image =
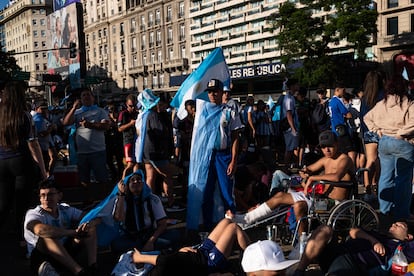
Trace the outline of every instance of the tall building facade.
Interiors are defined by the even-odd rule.
[[[172,91],[171,87],[176,87],[189,72],[190,43],[188,5],[190,1],[174,0],[169,1],[147,0],[130,0],[124,1],[113,0],[99,1],[84,1],[84,28],[86,43],[87,75],[101,78],[104,82],[96,88],[106,92],[120,90],[141,90],[149,87],[155,91]]]
[[[23,71],[31,72],[29,85],[39,85],[40,74],[47,73],[47,16],[52,10],[52,0],[15,0],[8,7],[3,10],[2,14],[3,16],[0,20],[0,25],[3,25],[5,37],[5,48],[10,52],[14,52],[17,63]]]
[[[414,0],[377,0],[377,8],[379,15],[377,23],[378,27],[378,36],[376,50],[377,61],[381,63],[388,63],[386,67],[388,71],[393,70],[392,63],[389,64],[394,58],[398,54],[402,52],[411,52],[413,57],[412,58],[414,64]]]

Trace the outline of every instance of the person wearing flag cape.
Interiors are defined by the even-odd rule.
[[[235,213],[236,209],[233,190],[234,186],[234,174],[236,169],[239,143],[239,131],[243,126],[235,111],[222,102],[223,90],[223,83],[217,79],[211,79],[208,83],[205,92],[208,93],[209,102],[197,99],[196,104],[196,116],[191,151],[190,164],[189,187],[188,197],[187,228],[194,230],[198,228],[201,214],[203,218],[202,223],[206,229],[211,229],[224,215],[214,211],[218,204],[217,202],[222,198],[222,204],[227,215],[231,217]],[[215,193],[216,181],[218,184],[220,198],[215,197]]]

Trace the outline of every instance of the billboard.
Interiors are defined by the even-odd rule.
[[[47,19],[48,29],[48,40],[49,44],[47,48],[51,49],[48,53],[48,58],[47,69],[49,74],[60,74],[63,79],[70,78],[72,88],[80,87],[80,77],[77,78],[69,75],[70,74],[80,75],[80,55],[78,50],[82,40],[80,39],[79,34],[78,14],[82,17],[82,13],[78,13],[79,9],[76,3],[62,8],[49,15]],[[76,55],[71,56],[69,48],[72,43],[76,44]]]
[[[82,1],[78,0],[54,0],[53,3],[53,10],[56,11],[69,5],[73,3],[79,3]]]

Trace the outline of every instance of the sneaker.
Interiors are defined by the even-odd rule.
[[[59,274],[55,269],[49,262],[45,261],[40,265],[40,266],[38,270],[38,275],[41,276],[59,276]]]
[[[177,205],[173,205],[166,208],[167,213],[168,212],[178,212],[182,211],[186,209],[187,208],[183,207]]]

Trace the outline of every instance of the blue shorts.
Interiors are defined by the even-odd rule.
[[[299,145],[299,137],[297,132],[296,135],[294,135],[292,134],[292,130],[290,129],[284,132],[285,147],[286,151],[292,151],[296,149]]]
[[[376,132],[368,131],[364,133],[364,144],[374,143],[378,143],[380,138],[378,134]]]

